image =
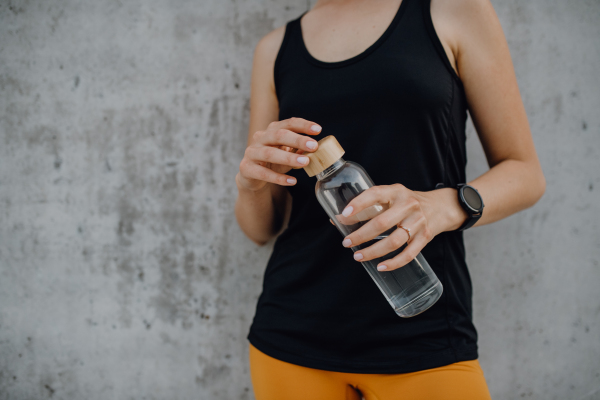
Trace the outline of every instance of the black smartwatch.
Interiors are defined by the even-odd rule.
[[[471,186],[466,184],[457,184],[458,195],[458,199],[461,206],[467,213],[468,217],[461,227],[458,228],[457,231],[463,231],[474,225],[479,219],[481,217],[484,206],[483,200],[477,190]]]

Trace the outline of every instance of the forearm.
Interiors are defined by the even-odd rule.
[[[478,190],[484,202],[485,206],[481,217],[474,226],[485,225],[507,217],[531,206],[539,200],[545,191],[545,182],[543,174],[537,160],[530,162],[508,159],[499,163],[474,180],[468,183]],[[465,221],[468,216],[459,204],[457,190],[453,188],[447,188],[429,192],[428,201],[431,218],[432,230],[436,233],[447,231],[453,231],[459,228]]]
[[[236,181],[238,189],[238,195],[235,205],[235,214],[239,225],[243,232],[253,241],[259,245],[263,245],[276,235],[282,225],[282,218],[276,208],[272,191],[272,184],[268,183],[262,188],[256,191],[249,190],[240,185],[238,181],[239,176],[236,174]]]
[[[541,197],[545,191],[545,180],[540,166],[537,160],[525,161],[508,159],[499,163],[482,175],[471,182],[469,184],[477,189],[482,196],[485,206],[482,216],[475,226],[488,224],[502,219],[534,205]]]

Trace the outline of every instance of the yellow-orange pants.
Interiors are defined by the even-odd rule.
[[[491,400],[484,376],[478,360],[464,361],[441,367],[411,373],[393,374],[366,374],[334,372],[304,367],[278,360],[267,355],[250,345],[250,371],[256,400],[361,400],[361,395],[367,400]]]

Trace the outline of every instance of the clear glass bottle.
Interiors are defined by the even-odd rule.
[[[342,212],[348,203],[362,192],[375,184],[360,165],[342,158],[344,151],[333,136],[329,136],[319,141],[318,151],[306,154],[310,159],[309,165],[304,168],[310,176],[316,176],[318,180],[315,189],[318,201],[344,237],[356,230],[388,208],[378,204],[370,207],[353,216],[343,217]],[[394,257],[406,247],[402,247],[382,257],[364,262],[362,264],[384,295],[399,317],[411,317],[421,313],[433,305],[440,297],[443,291],[441,283],[421,253],[407,265],[392,271],[378,271],[376,267],[380,262]],[[370,241],[351,248],[354,252],[367,247],[391,234],[398,227],[393,227]]]

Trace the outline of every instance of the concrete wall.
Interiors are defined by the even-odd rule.
[[[307,9],[311,2],[286,0],[77,1],[73,0],[1,1],[0,6],[0,399],[253,399],[247,364],[247,335],[271,246],[257,248],[238,229],[232,210],[236,194],[234,177],[245,146],[252,50],[259,37]],[[600,5],[599,1],[498,0],[494,3],[506,32],[535,139],[548,182],[547,194],[534,209],[467,233],[468,257],[475,287],[475,321],[480,333],[481,359],[494,399],[600,399],[600,153]],[[487,164],[472,128],[469,132],[469,177],[484,173]]]

